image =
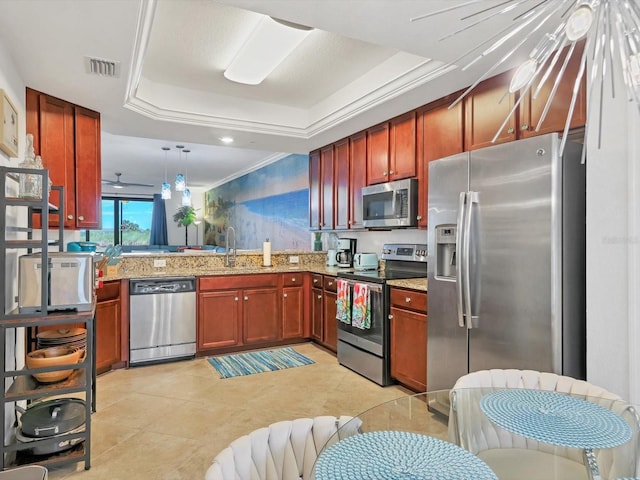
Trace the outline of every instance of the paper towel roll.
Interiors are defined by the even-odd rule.
[[[271,244],[268,238],[263,244],[263,266],[271,266]]]

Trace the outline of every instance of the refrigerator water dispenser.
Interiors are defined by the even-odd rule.
[[[436,278],[444,278],[455,279],[456,275],[456,233],[457,229],[455,225],[442,225],[435,228],[436,244],[436,265],[435,274]]]

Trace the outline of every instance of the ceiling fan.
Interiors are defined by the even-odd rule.
[[[101,183],[112,186],[114,188],[119,189],[124,188],[128,186],[149,187],[154,187],[154,185],[152,184],[141,183],[125,182],[121,181],[120,178],[122,174],[121,172],[115,172],[116,180],[103,179]]]

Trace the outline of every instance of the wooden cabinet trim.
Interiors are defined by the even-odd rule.
[[[246,274],[244,275],[227,275],[200,277],[198,279],[198,291],[219,290],[226,290],[242,288],[263,287],[278,287],[278,274]]]
[[[427,293],[411,290],[392,287],[390,290],[390,300],[391,306],[423,313],[427,313]]]

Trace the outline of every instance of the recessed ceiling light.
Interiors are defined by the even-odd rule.
[[[231,143],[235,140],[231,137],[227,136],[223,137],[220,137],[220,141],[222,141],[224,143]]]

